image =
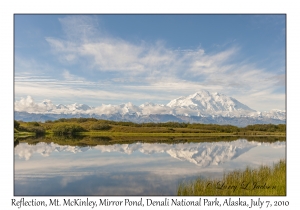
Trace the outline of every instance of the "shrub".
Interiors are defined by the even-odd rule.
[[[37,134],[45,134],[45,129],[43,127],[39,126],[28,126],[30,127],[26,127],[26,130],[29,132],[33,132]]]
[[[19,126],[19,130],[18,128],[19,131],[29,132],[33,132],[37,134],[43,134],[45,133],[45,129],[41,126],[29,126],[25,127],[23,126]]]
[[[276,132],[285,132],[286,130],[286,125],[284,124],[275,125],[273,124],[256,124],[254,125],[250,125],[246,126],[244,130],[257,131]]]
[[[108,130],[112,127],[110,125],[103,123],[94,123],[90,126],[90,130]]]
[[[79,123],[86,122],[88,121],[88,118],[79,118],[75,120]]]
[[[19,128],[20,124],[20,123],[15,120],[14,121],[14,128],[17,129]]]
[[[27,122],[27,125],[30,126],[39,126],[41,125],[37,122]]]
[[[27,131],[26,127],[20,125],[18,128],[19,131]]]
[[[84,128],[76,124],[70,123],[59,123],[57,124],[52,127],[52,132],[53,130],[54,134],[59,135],[73,135],[77,132],[81,132],[86,131]]]

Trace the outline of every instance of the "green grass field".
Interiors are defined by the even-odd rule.
[[[284,124],[277,125],[269,124],[265,124],[249,125],[243,128],[235,126],[229,125],[206,124],[169,122],[163,123],[145,123],[119,122],[103,120],[99,120],[91,118],[73,118],[69,119],[62,119],[54,121],[40,122],[31,122],[15,121],[15,134],[19,132],[32,132],[41,135],[47,134],[64,135],[83,135],[106,136],[181,136],[286,136],[286,125]]]
[[[170,122],[162,123],[143,123],[139,124],[130,122],[119,122],[103,120],[99,120],[91,118],[72,118],[70,119],[62,119],[54,121],[40,122],[32,122],[14,121],[14,139],[21,141],[27,141],[28,143],[47,142],[54,142],[63,145],[78,145],[85,146],[104,145],[118,143],[125,144],[123,143],[146,142],[162,142],[169,143],[180,142],[229,141],[235,140],[239,138],[250,140],[268,142],[281,141],[285,141],[286,131],[286,124],[276,125],[269,124],[261,125],[250,125],[244,128],[240,128],[236,126],[228,125],[204,124],[195,124]],[[28,139],[29,136],[35,136],[35,139]]]
[[[205,179],[199,178],[194,181],[182,183],[178,186],[177,194],[183,196],[280,196],[278,195],[285,196],[286,194],[286,160],[281,160],[272,167],[266,166],[262,166],[257,169],[254,169],[247,167],[244,171],[238,170],[225,174],[224,173],[223,179]]]

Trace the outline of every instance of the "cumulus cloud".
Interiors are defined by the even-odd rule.
[[[22,98],[18,101],[15,102],[15,111],[21,111],[19,112],[25,111],[31,113],[42,112],[40,113],[46,112],[49,110],[55,109],[57,107],[49,100],[44,100],[43,102],[39,103],[35,103],[35,102],[31,96],[27,96],[26,98]]]

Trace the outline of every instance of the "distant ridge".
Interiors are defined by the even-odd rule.
[[[280,124],[285,123],[286,113],[284,110],[271,110],[268,112],[261,112],[251,109],[246,105],[233,98],[220,93],[211,93],[206,90],[201,90],[188,96],[183,96],[172,100],[166,105],[161,104],[147,103],[137,106],[129,102],[121,105],[103,105],[96,107],[92,107],[85,104],[78,104],[62,105],[64,104],[55,105],[49,100],[45,100],[40,103],[35,103],[31,96],[27,97],[15,102],[15,119],[26,121],[39,121],[52,120],[61,118],[82,117],[92,117],[102,119],[121,121],[144,122],[165,122],[169,121],[184,122],[212,123],[221,124],[230,124],[240,126],[244,126],[250,124],[267,124],[265,123]]]

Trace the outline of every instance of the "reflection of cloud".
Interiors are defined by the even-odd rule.
[[[22,157],[16,158],[14,166],[15,170],[15,191],[16,195],[109,195],[169,195],[175,193],[177,184],[183,179],[187,179],[198,176],[219,178],[223,176],[224,171],[230,171],[234,169],[241,169],[247,166],[258,166],[262,164],[271,164],[284,155],[285,142],[266,143],[254,142],[249,142],[240,138],[240,140],[229,142],[196,143],[174,144],[157,144],[141,143],[90,147],[62,146],[53,143],[49,144],[43,143],[39,143],[35,145],[29,145],[26,143],[21,143],[15,147],[15,157]]]
[[[179,176],[172,174],[165,176],[154,174],[150,172],[126,172],[122,173],[108,173],[86,174],[83,176],[74,176],[67,174],[49,177],[50,176],[38,177],[23,177],[23,179],[15,179],[15,194],[18,195],[128,195],[175,195],[178,182]]]
[[[99,145],[92,148],[91,147],[61,146],[53,143],[49,144],[43,143],[38,143],[37,145],[19,144],[15,149],[15,154],[22,158],[29,160],[33,153],[38,153],[44,156],[48,156],[53,152],[71,152],[73,153],[84,152],[91,149],[98,150],[102,153],[109,152],[107,153],[115,152],[124,153],[130,155],[137,151],[144,154],[152,154],[165,153],[178,160],[190,162],[202,167],[206,167],[212,165],[217,165],[234,159],[249,151],[251,149],[258,146],[266,146],[274,148],[281,148],[285,147],[285,142],[265,143],[256,142],[254,141],[250,142],[243,139],[233,141],[231,142],[196,143],[174,144],[161,144],[143,143],[125,144],[103,145]]]
[[[86,176],[83,176],[81,173],[79,177],[78,175],[76,176],[63,176],[60,181],[61,187],[65,187],[70,184],[71,184],[75,181],[78,181],[86,178]]]
[[[20,158],[24,158],[25,160],[29,160],[31,156],[35,153],[37,153],[45,157],[49,156],[51,153],[56,152],[70,152],[72,153],[83,152],[91,148],[87,147],[67,146],[63,146],[52,143],[49,144],[45,143],[39,143],[35,145],[23,144],[22,143],[15,147],[15,154],[17,154]]]

